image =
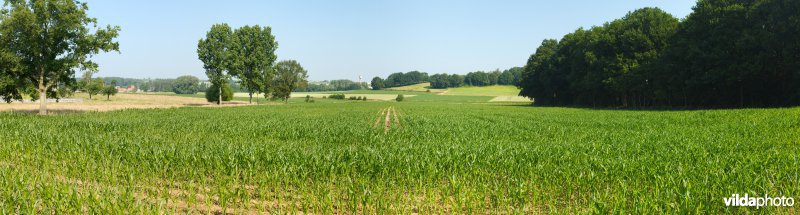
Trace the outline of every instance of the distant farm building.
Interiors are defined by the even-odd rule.
[[[138,89],[134,86],[123,87],[121,86],[117,86],[115,87],[119,93],[128,93],[139,92],[137,91]]]

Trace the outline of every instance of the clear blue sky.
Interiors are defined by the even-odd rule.
[[[257,24],[271,26],[279,45],[277,52],[278,60],[293,59],[299,61],[309,72],[310,80],[357,79],[361,74],[366,81],[375,76],[384,77],[391,73],[416,70],[430,73],[455,73],[464,74],[471,71],[501,69],[524,65],[529,55],[533,53],[543,39],[558,38],[580,27],[591,27],[624,16],[627,12],[644,7],[658,7],[682,19],[688,15],[696,0],[631,0],[585,1],[569,0],[547,1],[442,1],[433,0],[391,1],[299,1],[177,0],[161,1],[149,0],[129,1],[107,0],[88,0],[90,16],[98,18],[100,25],[113,24],[123,28],[119,38],[121,53],[108,53],[95,56],[94,60],[100,64],[99,76],[116,76],[138,78],[172,78],[182,75],[191,75],[206,78],[201,62],[197,59],[196,44],[214,23],[228,23],[234,27]]]

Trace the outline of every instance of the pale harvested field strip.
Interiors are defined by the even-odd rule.
[[[385,120],[385,132],[387,132],[389,131],[391,122],[390,119],[391,112],[393,108],[391,107],[390,106],[387,110]]]
[[[531,99],[525,97],[519,96],[497,96],[492,99],[488,102],[531,102]]]
[[[343,93],[347,99],[348,98],[352,96],[357,97],[367,97],[368,100],[391,101],[395,100],[397,96],[396,94],[349,94],[345,92]],[[315,99],[320,98],[324,96],[328,96],[333,95],[330,93],[292,93],[291,96],[293,98],[304,98],[308,95]],[[417,96],[415,95],[405,95],[403,96],[407,98]]]
[[[400,123],[398,114],[396,109],[392,108],[393,115],[394,121],[396,125],[396,126],[398,129],[402,127]]]
[[[80,93],[74,96],[75,100],[80,99],[82,102],[71,102],[67,103],[63,102],[56,103],[54,102],[48,102],[47,107],[50,112],[57,113],[86,112],[99,112],[130,109],[145,109],[185,107],[189,106],[196,107],[219,107],[218,105],[207,102],[204,98],[185,97],[179,96],[163,95],[141,94],[127,94],[123,93],[112,96],[109,101],[105,96],[94,96],[93,99],[88,99],[88,95]],[[35,112],[39,110],[39,103],[25,102],[27,103],[15,102],[9,103],[0,103],[0,112]],[[233,101],[229,102],[224,102],[222,106],[236,106],[247,105],[246,102]]]
[[[384,114],[384,113],[388,108],[386,109],[382,109],[377,118],[375,122],[372,127],[375,128],[377,127],[381,120],[381,118]]]

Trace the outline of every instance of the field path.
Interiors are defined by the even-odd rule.
[[[391,107],[389,107],[386,113],[385,122],[385,132],[388,132],[390,129],[391,125],[390,116],[393,108]]]
[[[397,128],[401,128],[402,127],[400,123],[399,118],[400,117],[397,112],[395,108],[394,110],[393,106],[392,109],[394,120],[395,125],[396,123]]]
[[[394,127],[397,129],[401,128],[400,119],[401,117],[395,107],[390,106],[381,110],[378,115],[377,119],[375,121],[372,125],[373,128],[377,128],[380,123],[383,122],[384,132],[387,133],[392,129],[392,124],[394,124]]]
[[[381,120],[381,115],[382,117],[388,108],[386,109],[382,109],[378,116],[376,121],[375,122],[372,127],[375,128],[377,127]]]

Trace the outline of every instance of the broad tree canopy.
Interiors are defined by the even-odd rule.
[[[119,44],[113,40],[118,36],[119,27],[108,26],[101,28],[97,28],[97,20],[88,16],[86,12],[88,8],[87,4],[76,0],[5,0],[5,5],[0,13],[0,48],[0,61],[4,61],[0,69],[0,85],[4,99],[18,98],[19,91],[24,88],[34,86],[42,98],[46,97],[46,93],[60,82],[65,82],[72,80],[76,69],[93,71],[97,70],[98,65],[89,59],[94,55],[103,52],[119,50]],[[40,114],[46,114],[46,99],[40,99]]]

